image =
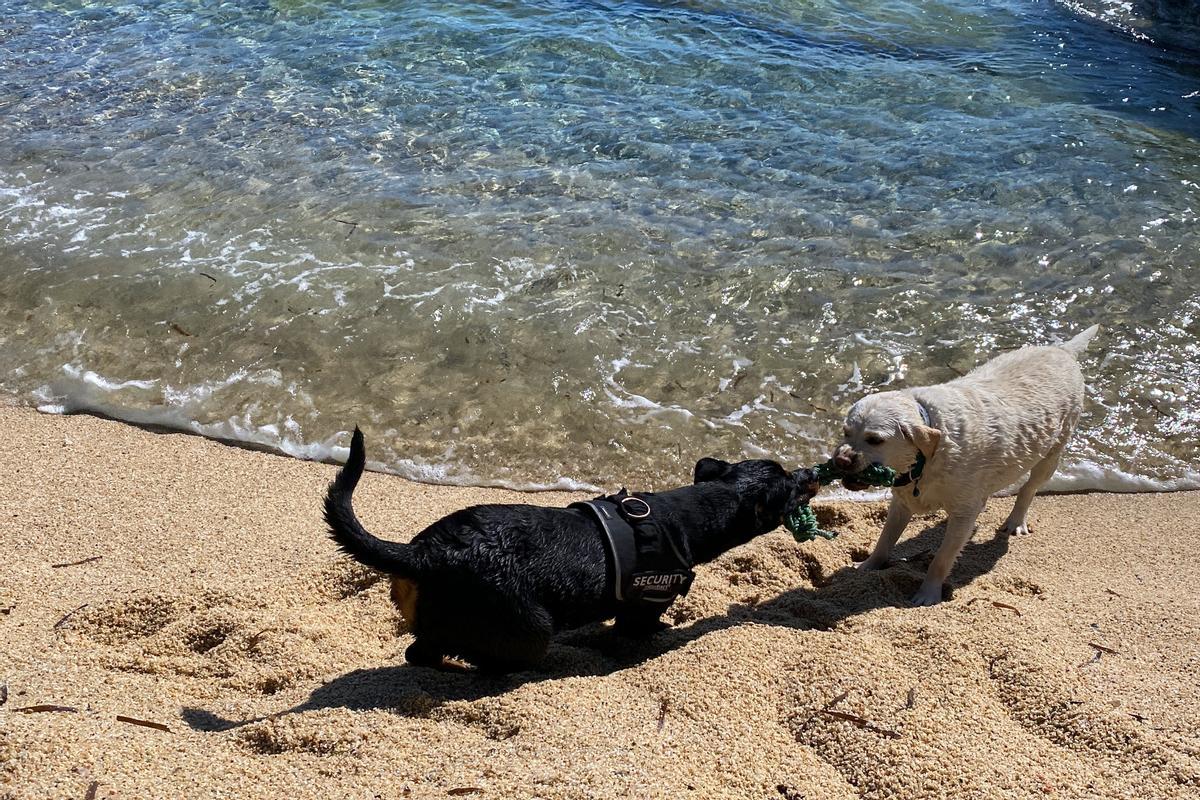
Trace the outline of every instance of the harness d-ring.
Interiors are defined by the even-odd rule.
[[[626,516],[632,519],[644,519],[649,517],[651,513],[651,509],[647,502],[638,497],[628,496],[620,500],[622,509]],[[631,502],[641,504],[637,511],[631,510],[627,504]]]

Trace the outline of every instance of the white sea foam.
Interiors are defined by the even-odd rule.
[[[1045,491],[1096,491],[1119,492],[1162,492],[1200,489],[1200,471],[1188,468],[1173,478],[1157,478],[1131,473],[1114,467],[1104,466],[1087,460],[1075,463],[1064,465],[1045,486]],[[1016,487],[1006,490],[1007,494],[1015,493]]]
[[[139,425],[152,425],[194,433],[209,438],[253,445],[296,458],[315,461],[345,461],[349,431],[342,431],[319,441],[305,441],[299,424],[289,416],[282,424],[256,422],[251,411],[213,422],[201,422],[194,418],[201,402],[212,394],[216,385],[198,385],[190,390],[160,387],[157,381],[111,379],[69,364],[60,378],[38,391],[38,411],[57,414],[92,413]],[[495,487],[526,491],[601,491],[600,487],[564,475],[542,482],[512,480],[478,475],[455,461],[452,449],[443,454],[444,460],[425,462],[404,458],[370,464],[372,469],[429,484]],[[1066,464],[1044,488],[1048,491],[1158,492],[1200,489],[1200,471],[1189,469],[1175,477],[1166,479],[1140,475],[1086,461]],[[868,501],[885,499],[887,490],[851,492],[835,486],[822,491],[822,501]],[[250,374],[241,370],[220,384],[224,386],[240,381],[263,382],[279,381],[277,373]],[[744,458],[770,458],[778,456],[748,442],[743,442]],[[117,395],[132,392],[148,403],[145,407],[130,406]],[[998,494],[1015,494],[1017,485]]]
[[[161,387],[157,381],[110,379],[75,365],[64,365],[62,376],[36,391],[39,412],[53,414],[90,413],[138,425],[150,425],[197,434],[207,438],[256,446],[281,454],[305,460],[345,462],[349,447],[338,443],[350,439],[350,431],[340,431],[320,441],[305,441],[298,423],[290,416],[280,425],[273,423],[256,423],[252,410],[216,422],[200,422],[195,417],[202,403],[218,388],[241,382],[278,383],[280,379],[276,371],[268,370],[255,373],[239,370],[223,381],[208,382],[191,387]],[[547,482],[518,481],[480,476],[454,461],[452,448],[444,453],[445,461],[425,462],[403,458],[387,462],[368,462],[371,469],[430,484],[505,488],[520,491],[601,491],[599,486],[563,476]],[[120,392],[128,399],[131,391],[147,405],[140,408],[121,401]]]
[[[114,392],[129,388],[144,389],[154,389],[157,385],[157,381],[138,380],[112,381],[92,371],[73,365],[65,365],[63,369],[66,376],[82,385],[101,392]]]
[[[611,405],[616,408],[628,411],[641,411],[645,413],[633,415],[629,421],[633,423],[641,423],[651,419],[669,419],[673,417],[690,420],[698,417],[687,408],[676,404],[664,405],[628,390],[621,386],[616,379],[620,372],[627,366],[643,367],[647,365],[634,363],[628,358],[623,357],[610,361],[610,371],[604,377],[605,386],[603,390]],[[715,427],[711,421],[699,418],[701,423],[708,427]]]

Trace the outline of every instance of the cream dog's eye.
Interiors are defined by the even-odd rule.
[[[881,445],[885,441],[883,437],[876,434],[870,434],[865,437],[865,441],[869,444],[873,446]]]

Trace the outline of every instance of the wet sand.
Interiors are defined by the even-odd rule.
[[[246,450],[180,434],[159,434],[89,417],[57,417],[0,407],[0,798],[696,797],[701,798],[1197,798],[1200,788],[1200,493],[1145,495],[1092,494],[1039,498],[1032,508],[1033,535],[1015,538],[993,535],[1012,499],[993,500],[951,578],[952,600],[930,610],[905,607],[940,536],[939,519],[917,520],[897,551],[904,561],[883,572],[860,576],[849,568],[867,553],[884,513],[881,503],[819,505],[822,521],[842,532],[839,540],[798,545],[780,530],[702,567],[690,595],[668,612],[674,629],[636,645],[596,625],[557,637],[542,671],[500,678],[408,668],[401,655],[409,640],[378,576],[337,556],[320,523],[319,500],[335,468]],[[445,513],[471,503],[509,501],[564,505],[577,496],[429,486],[369,473],[356,493],[356,506],[369,529],[402,540]]]

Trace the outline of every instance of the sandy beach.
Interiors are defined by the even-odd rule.
[[[1198,798],[1200,787],[1200,493],[1053,496],[1034,502],[1032,536],[1011,539],[993,534],[1012,501],[995,499],[951,577],[953,598],[932,610],[905,607],[940,536],[939,519],[920,520],[898,549],[905,562],[868,576],[849,570],[872,544],[884,510],[879,503],[819,505],[822,521],[842,532],[837,540],[799,545],[779,530],[702,567],[690,595],[671,609],[672,631],[634,645],[598,625],[558,636],[542,671],[499,678],[407,668],[401,655],[409,640],[378,576],[335,555],[318,516],[322,491],[336,469],[177,434],[155,433],[91,417],[57,417],[3,407],[0,423],[0,798],[616,798]],[[369,473],[354,498],[365,524],[381,535],[404,540],[452,509],[485,501],[565,505],[577,496],[429,486]]]

